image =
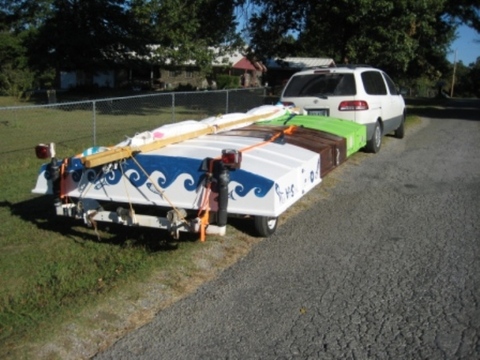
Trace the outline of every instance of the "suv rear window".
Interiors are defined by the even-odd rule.
[[[313,96],[317,97],[328,96],[350,96],[356,94],[356,88],[353,74],[349,73],[345,74],[335,73],[318,73],[314,74],[310,74],[293,76],[283,94],[284,97],[304,97]]]

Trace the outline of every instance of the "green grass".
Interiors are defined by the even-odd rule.
[[[161,280],[167,289],[179,294],[188,292],[191,287],[210,276],[216,271],[205,267],[204,260],[217,269],[226,266],[247,251],[255,240],[242,231],[242,226],[235,223],[227,228],[228,238],[211,238],[204,244],[199,244],[197,235],[182,235],[182,241],[173,245],[169,234],[158,230],[99,225],[100,241],[92,229],[85,227],[81,221],[54,216],[52,198],[30,194],[42,161],[35,158],[33,148],[37,143],[55,141],[60,158],[77,153],[92,145],[91,121],[92,117],[90,109],[44,109],[11,111],[8,116],[0,111],[0,214],[3,223],[0,229],[0,358],[30,358],[33,352],[27,344],[41,342],[61,335],[62,324],[73,320],[80,313],[121,294],[133,292],[134,285],[159,272],[163,274]],[[105,112],[97,116],[99,144],[109,145],[121,141],[125,136],[158,126],[171,120],[169,112],[144,103],[140,111],[124,109],[119,113]],[[178,116],[206,116],[177,108]],[[409,116],[407,126],[419,120]],[[0,105],[6,106],[6,100],[0,97]]]
[[[183,262],[194,250],[192,243],[197,239],[187,236],[187,241],[180,243],[178,252],[165,251],[165,245],[171,241],[170,235],[165,232],[120,227],[100,228],[100,242],[92,229],[85,227],[82,222],[55,216],[51,197],[31,195],[42,160],[35,159],[34,148],[37,143],[54,141],[57,145],[57,153],[60,158],[78,153],[93,145],[92,112],[89,107],[79,107],[20,109],[0,111],[0,213],[2,224],[0,228],[0,357],[13,356],[19,343],[39,339],[48,333],[45,329],[74,315],[74,310],[94,303],[122,282],[133,281],[153,270],[172,265],[172,261]],[[120,110],[98,111],[96,118],[98,144],[110,145],[120,142],[124,137],[171,122],[171,109],[138,102]],[[177,119],[206,116],[199,111],[193,112],[177,107]],[[0,97],[0,105],[11,106],[14,101]]]

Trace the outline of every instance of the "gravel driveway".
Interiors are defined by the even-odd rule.
[[[378,155],[365,155],[359,166],[354,162],[346,164],[329,175],[339,179],[327,198],[291,218],[279,228],[273,237],[258,244],[246,257],[190,296],[163,311],[149,324],[123,338],[106,351],[97,355],[97,359],[480,359],[480,114],[477,109],[477,116],[454,119],[456,112],[440,113],[439,118],[423,120],[419,127],[407,133],[404,140],[389,139]]]

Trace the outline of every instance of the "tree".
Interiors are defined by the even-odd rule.
[[[294,55],[301,53],[301,49],[298,45],[297,41],[292,41],[292,37],[296,35],[301,35],[305,30],[305,23],[308,11],[311,10],[311,0],[300,3],[294,0],[271,0],[267,1],[250,1],[259,8],[252,7],[250,11],[244,12],[249,15],[249,19],[246,19],[249,23],[247,30],[250,39],[250,43],[252,51],[265,58],[276,56],[282,57]],[[310,56],[315,56],[314,51],[318,49],[316,46]]]
[[[221,55],[220,50],[226,51],[237,48],[242,44],[239,36],[236,32],[236,24],[234,16],[234,2],[227,0],[199,0],[193,1],[171,0],[154,1],[150,0],[135,0],[132,4],[132,10],[134,15],[148,31],[149,44],[153,45],[151,61],[158,64],[167,64],[176,65],[194,62],[201,69],[208,72],[215,56]]]
[[[469,82],[469,86],[467,88],[472,95],[478,97],[476,98],[480,98],[480,88],[478,85],[480,82],[480,57],[477,57],[476,62],[470,65],[470,72],[468,78]]]
[[[38,6],[42,5],[42,13],[43,19],[37,19],[38,23],[31,32],[28,42],[29,53],[32,65],[39,69],[44,69],[52,67],[58,70],[83,70],[87,72],[94,72],[109,68],[117,62],[132,52],[142,53],[145,48],[141,38],[143,34],[135,19],[130,14],[127,0],[91,0],[87,1],[75,0],[44,0],[37,3]],[[24,3],[33,7],[36,1],[25,0]]]
[[[59,71],[81,71],[92,73],[113,68],[118,65],[141,63],[172,64],[180,64],[193,61],[201,68],[209,68],[216,53],[213,48],[221,45],[238,46],[240,37],[235,33],[234,2],[225,0],[49,0],[0,0],[5,15],[9,16],[11,29],[16,35],[23,33],[22,42],[28,50],[27,54],[30,66],[37,71],[46,71],[54,67],[58,75]]]
[[[456,64],[453,96],[456,97],[480,97],[480,88],[477,86],[480,82],[480,57],[478,57],[475,63],[472,63],[467,66],[461,61]],[[447,75],[450,87],[453,76],[453,66],[452,69]]]
[[[13,11],[2,2],[0,10],[0,94],[18,97],[21,97],[25,91],[33,87],[35,79],[35,73],[29,68],[28,64],[27,51],[23,44],[23,40],[27,32],[17,27],[17,19]]]
[[[235,2],[224,0],[38,0],[0,0],[0,20],[7,25],[4,30],[12,41],[21,47],[29,69],[39,74],[54,69],[57,75],[62,71],[82,71],[90,74],[120,66],[140,64],[173,65],[177,64],[194,63],[206,72],[210,69],[214,58],[221,54],[218,49],[225,51],[237,48],[243,44],[236,30],[236,24],[234,16]]]
[[[412,0],[308,0],[301,2],[290,0],[253,0],[241,2],[243,6],[255,5],[256,12],[248,19],[252,50],[267,57],[278,56],[322,56],[331,57],[338,63],[366,63],[383,68],[394,76],[409,74],[412,78],[427,74],[435,78],[449,67],[445,60],[448,46],[453,39],[456,26],[461,22],[476,25],[480,16],[478,3],[472,0],[426,0],[422,1]],[[290,34],[296,35],[296,42],[287,41]]]
[[[480,5],[477,0],[447,0],[446,2],[444,11],[446,16],[455,23],[462,23],[474,29],[478,32],[480,32]]]
[[[21,40],[10,33],[6,31],[0,31],[0,94],[18,97],[21,97],[25,91],[32,88],[35,80],[35,74],[28,68],[27,61],[25,54],[26,50],[21,44]]]

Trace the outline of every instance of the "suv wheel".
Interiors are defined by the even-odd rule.
[[[367,141],[367,143],[366,147],[368,152],[374,153],[378,153],[381,147],[382,141],[382,130],[379,121],[377,121],[375,125],[374,131],[371,139]]]

